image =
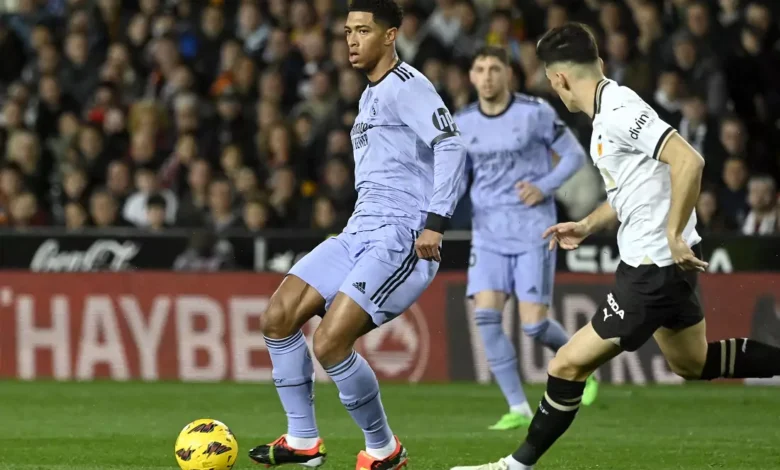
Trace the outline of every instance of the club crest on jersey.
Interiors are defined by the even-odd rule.
[[[634,120],[634,126],[629,127],[629,131],[630,135],[634,140],[638,140],[639,136],[639,132],[643,129],[644,126],[650,122],[650,116],[647,112],[643,112]]]
[[[602,140],[601,142],[602,136],[600,135],[598,136],[597,149],[597,154],[600,158],[603,154],[603,147]]]
[[[378,100],[379,99],[375,98],[372,105],[370,109],[370,114],[372,117],[376,117],[378,113]]]

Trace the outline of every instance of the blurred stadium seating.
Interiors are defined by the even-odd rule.
[[[341,230],[355,201],[349,132],[366,78],[349,68],[342,31],[344,0],[199,1],[189,0],[4,0],[0,28],[2,112],[0,119],[0,223],[15,231],[46,225],[65,231],[127,226],[157,233],[171,227],[204,228],[217,233],[228,230],[303,229]],[[471,53],[483,43],[509,47],[514,63],[516,90],[548,98],[586,146],[591,135],[587,117],[569,114],[553,96],[534,54],[534,41],[545,29],[573,19],[589,23],[598,34],[607,76],[638,91],[706,157],[706,182],[697,210],[704,233],[778,233],[777,189],[780,133],[780,34],[776,1],[627,0],[554,1],[550,0],[405,0],[406,15],[397,40],[399,56],[424,72],[438,89],[453,112],[475,99],[467,77]],[[592,168],[586,168],[558,192],[562,218],[579,218],[603,197]],[[468,200],[462,202],[455,228],[469,228]]]
[[[271,382],[271,364],[259,326],[270,296],[291,264],[346,223],[356,201],[350,132],[366,79],[349,66],[343,30],[347,0],[0,0],[0,389],[0,412],[10,433],[0,457],[0,468],[19,470],[151,469],[173,464],[173,439],[187,421],[207,416],[228,422],[245,451],[282,433],[285,418]],[[402,0],[406,13],[397,41],[398,54],[429,77],[453,113],[476,99],[468,79],[471,56],[481,44],[502,45],[511,52],[515,90],[547,99],[587,149],[591,132],[587,116],[569,114],[552,92],[535,54],[535,40],[549,28],[571,20],[589,23],[598,37],[607,76],[636,90],[706,158],[705,179],[696,210],[710,272],[701,276],[700,292],[710,338],[745,336],[780,346],[780,5],[778,0]],[[505,405],[492,380],[464,292],[470,251],[470,204],[466,196],[453,217],[454,231],[446,235],[441,268],[432,284],[406,314],[361,339],[356,347],[377,372],[391,421],[410,449],[413,469],[434,469],[506,455],[520,436],[485,430]],[[589,469],[780,468],[777,391],[754,387],[670,387],[682,381],[669,370],[656,344],[651,342],[636,352],[623,354],[597,372],[605,384],[599,404],[588,409],[543,463],[544,468]],[[552,313],[571,333],[586,322],[609,289],[618,259],[614,233],[589,238],[578,250],[559,255]],[[331,468],[351,468],[363,438],[335,396],[335,387],[318,383],[317,414],[332,456]],[[592,165],[587,165],[556,193],[560,220],[580,219],[604,198],[603,183]],[[513,303],[504,310],[505,327],[519,351],[524,382],[544,382],[551,353],[523,337]],[[317,382],[330,381],[316,363]],[[303,328],[309,339],[318,317]],[[529,399],[543,390],[529,387]]]

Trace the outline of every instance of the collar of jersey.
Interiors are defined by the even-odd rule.
[[[594,96],[594,108],[593,120],[595,120],[596,116],[600,112],[601,108],[602,97],[604,89],[611,81],[605,78],[598,82]]]
[[[387,76],[400,66],[403,65],[403,61],[399,59],[398,59],[395,65],[388,70],[381,78],[374,82],[369,82],[369,87],[373,87],[377,85],[383,81]]]
[[[505,114],[512,106],[515,101],[515,94],[510,92],[510,98],[507,103],[504,109],[495,115],[490,115],[485,113],[481,107],[482,106],[478,103],[477,107],[481,115],[487,118],[492,119],[497,118]]]

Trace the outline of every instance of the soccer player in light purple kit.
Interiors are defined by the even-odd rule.
[[[288,419],[288,432],[272,443],[252,448],[248,454],[256,462],[272,466],[290,464],[313,468],[323,465],[327,455],[316,424],[313,402],[313,364],[301,328],[313,316],[326,312],[313,338],[314,354],[338,388],[341,401],[365,434],[366,449],[358,454],[356,469],[393,470],[406,466],[408,453],[391,431],[381,401],[377,379],[369,364],[352,348],[358,338],[405,312],[428,286],[438,270],[442,233],[455,207],[465,168],[465,150],[453,118],[430,82],[420,72],[396,58],[395,38],[402,19],[402,10],[394,0],[352,0],[345,30],[352,66],[366,74],[370,83],[361,96],[358,115],[351,132],[358,198],[353,215],[342,233],[323,242],[293,267],[274,294],[264,317],[263,329],[273,366],[273,378]]]
[[[541,235],[547,227],[556,223],[554,192],[587,162],[585,151],[548,103],[538,98],[510,92],[511,69],[505,49],[487,46],[477,51],[469,73],[480,99],[456,114],[455,119],[468,150],[467,169],[473,177],[470,192],[473,207],[472,248],[468,278],[467,295],[475,300],[475,320],[484,345],[489,366],[509,405],[509,411],[489,429],[506,430],[528,426],[533,416],[521,384],[517,355],[510,339],[502,330],[502,312],[509,295],[516,295],[523,333],[556,351],[568,341],[568,335],[557,321],[547,316],[552,296],[555,267],[555,251],[549,251]],[[589,404],[596,398],[597,383],[591,379],[583,401]],[[559,157],[557,165],[553,165],[553,153]],[[465,179],[460,192],[466,192]]]

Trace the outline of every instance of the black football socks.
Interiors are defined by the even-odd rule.
[[[732,338],[708,343],[707,357],[702,373],[701,380],[708,380],[719,378],[767,378],[780,375],[780,349],[760,342],[744,338]]]
[[[569,427],[573,421],[579,408],[586,382],[577,382],[548,376],[547,390],[533,418],[525,441],[521,446],[512,456],[516,460],[526,466],[533,466],[537,461]]]

